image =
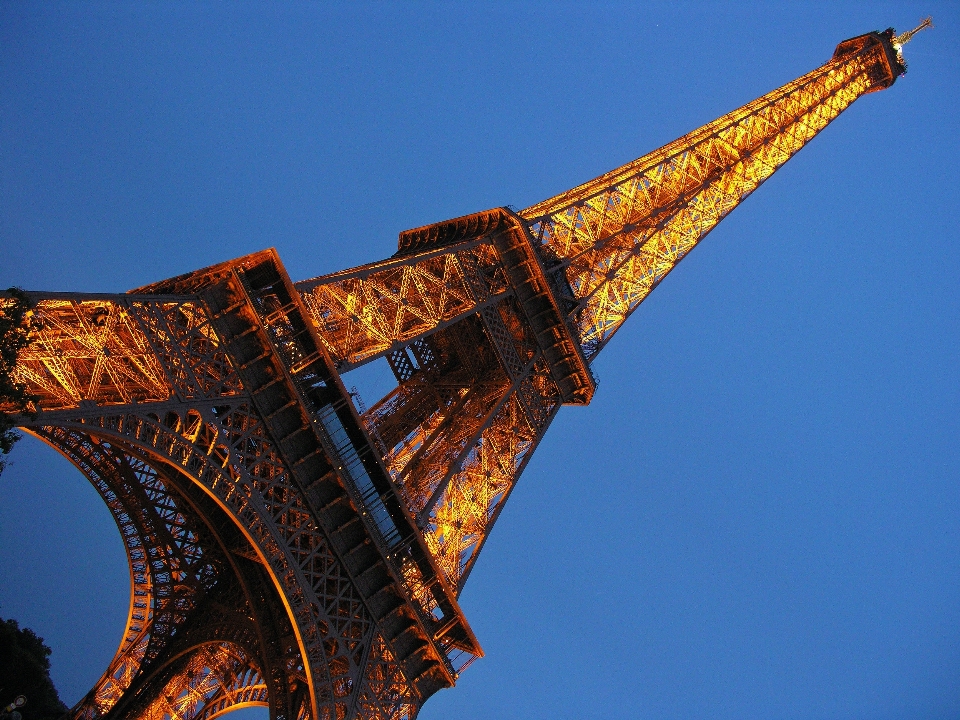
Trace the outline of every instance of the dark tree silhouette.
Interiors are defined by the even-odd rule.
[[[18,709],[24,720],[55,720],[67,713],[67,708],[61,701],[49,674],[51,649],[31,629],[19,627],[17,620],[0,620],[0,708],[8,706],[19,694],[25,696],[28,702]]]
[[[3,297],[0,297],[0,475],[6,464],[4,457],[10,453],[14,444],[21,436],[15,429],[14,414],[29,414],[29,405],[33,398],[26,390],[25,386],[13,380],[11,374],[16,364],[19,351],[29,344],[28,330],[24,322],[30,307],[29,299],[23,291],[18,288],[9,288]]]

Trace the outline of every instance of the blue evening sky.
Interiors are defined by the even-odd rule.
[[[842,39],[891,25],[903,31],[931,13],[937,26],[905,48],[910,70],[892,89],[860,99],[728,218],[645,302],[595,364],[601,386],[591,407],[563,409],[514,492],[461,599],[487,655],[425,706],[420,718],[888,719],[960,718],[960,292],[960,110],[960,3],[931,2],[718,3],[52,3],[0,1],[0,287],[115,293],[273,245],[296,280],[392,255],[401,230],[501,205],[524,207],[637,157],[822,64]],[[53,676],[67,704],[77,702],[105,668],[120,639],[130,595],[120,535],[92,487],[51,449],[27,438],[0,482],[0,614],[33,628],[52,646]]]

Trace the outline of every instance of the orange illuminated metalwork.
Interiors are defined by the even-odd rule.
[[[31,293],[30,345],[21,352],[12,378],[33,393],[35,417],[22,417],[22,426],[63,453],[89,478],[108,505],[125,540],[132,581],[130,614],[122,642],[105,675],[72,711],[74,719],[210,720],[240,706],[266,705],[273,720],[412,719],[429,695],[448,685],[482,652],[456,600],[516,481],[561,405],[589,403],[597,384],[589,365],[640,303],[719,221],[858,97],[890,86],[904,70],[900,47],[929,22],[906,34],[871,33],[840,43],[829,63],[628,165],[520,212],[500,208],[401,233],[398,253],[385,261],[293,284],[274,251],[265,251],[119,295]],[[386,360],[397,382],[396,388],[367,409],[342,385],[341,374],[374,360]]]

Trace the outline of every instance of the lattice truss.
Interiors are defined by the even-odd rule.
[[[509,298],[479,312],[482,322],[463,323],[414,344],[409,351],[394,352],[389,359],[401,382],[398,388],[363,415],[371,436],[380,444],[388,470],[397,481],[411,513],[415,515],[438,564],[449,584],[460,589],[511,488],[560,404],[557,391],[545,363],[525,328],[515,304]]]
[[[541,372],[530,373],[521,386],[502,399],[491,418],[463,457],[448,472],[451,478],[441,494],[434,493],[435,500],[425,519],[425,531],[428,544],[451,584],[458,588],[462,588],[497,517],[514,485],[559,406],[559,401],[549,375],[541,367]],[[524,404],[532,399],[540,408],[533,417]]]
[[[481,307],[502,297],[508,287],[494,250],[487,244],[474,243],[451,251],[429,252],[408,258],[393,259],[315,279],[297,283],[297,288],[321,331],[321,338],[343,371],[379,356],[419,336],[450,324]]]
[[[12,379],[29,387],[44,410],[75,407],[82,401],[88,404],[105,405],[166,400],[177,395],[186,398],[235,394],[240,388],[224,353],[218,349],[215,335],[204,312],[196,303],[188,301],[168,302],[147,301],[125,296],[85,297],[65,295],[61,298],[47,298],[36,304],[28,314],[31,344],[20,352]]]
[[[576,323],[585,355],[592,359],[642,301],[718,222],[858,97],[876,88],[877,67],[884,63],[883,49],[878,43],[861,52],[839,58],[653,152],[592,181],[520,212],[529,221],[531,231],[547,252],[569,263],[566,273],[578,304]]]

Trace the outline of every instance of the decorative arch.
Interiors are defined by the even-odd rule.
[[[73,718],[92,719],[108,713],[130,685],[144,663],[156,658],[170,640],[178,624],[194,608],[197,594],[216,576],[209,550],[202,548],[194,531],[195,520],[160,475],[146,463],[97,440],[86,433],[68,429],[47,427],[32,430],[33,434],[59,451],[85,475],[104,500],[120,531],[127,556],[131,579],[131,597],[126,626],[119,646],[108,668],[91,690],[73,710]]]
[[[166,465],[189,478],[223,509],[255,550],[286,605],[306,667],[314,717],[337,717],[346,712],[358,696],[354,681],[372,643],[374,627],[359,596],[315,524],[306,503],[256,415],[241,397],[198,405],[146,404],[133,413],[128,406],[116,414],[51,417],[54,413],[45,413],[42,427],[26,428],[43,439],[71,432],[126,447],[155,464]],[[124,660],[115,659],[114,678],[122,663],[132,666],[134,655],[128,652]]]
[[[212,720],[232,710],[255,706],[269,707],[268,685],[256,661],[238,644],[222,641],[206,643],[195,648],[188,655],[173,659],[180,666],[179,670],[164,686],[146,712],[135,720]]]

